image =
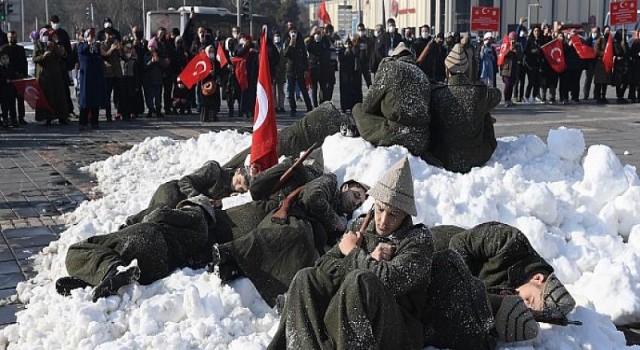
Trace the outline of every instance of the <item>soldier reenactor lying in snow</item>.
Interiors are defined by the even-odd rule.
[[[575,307],[575,301],[555,275],[552,268],[533,248],[524,234],[512,226],[490,221],[467,230],[454,226],[438,226],[431,228],[435,249],[432,281],[426,295],[427,300],[425,315],[432,315],[424,320],[426,344],[441,348],[462,349],[489,349],[494,347],[496,338],[504,342],[522,341],[536,338],[539,328],[536,320],[543,322],[556,322],[548,316],[566,322],[566,315]]]
[[[312,266],[314,262],[324,251],[326,245],[333,243],[339,234],[345,230],[348,220],[352,214],[365,200],[367,187],[355,181],[348,181],[339,186],[335,174],[326,174],[293,191],[285,198],[279,210],[270,213],[247,235],[223,244],[213,245],[213,267],[218,266],[219,275],[224,282],[244,274],[250,279],[267,303],[273,306],[278,295],[286,291],[295,273],[302,268]]]
[[[355,227],[362,225],[363,232],[353,229],[343,234],[341,241],[317,261],[316,266],[298,271],[290,286],[277,332],[268,349],[413,349],[422,348],[423,334],[421,319],[423,292],[430,281],[433,245],[428,229],[422,225],[413,225],[410,215],[416,215],[412,181],[408,162],[406,158],[396,164],[369,192],[376,200],[373,210],[374,220],[356,220]]]
[[[154,193],[147,208],[134,215],[130,216],[126,219],[126,224],[130,225],[141,222],[144,217],[151,212],[156,209],[164,207],[175,208],[179,202],[188,198],[200,195],[204,195],[211,199],[218,200],[229,196],[233,193],[243,193],[248,191],[250,180],[247,170],[243,166],[238,167],[234,170],[226,167],[221,167],[218,162],[212,160],[205,163],[202,167],[178,180],[174,180],[161,184]]]
[[[197,257],[205,254],[209,228],[216,225],[216,216],[208,198],[201,195],[180,202],[175,209],[159,208],[152,211],[140,222],[106,235],[97,235],[70,246],[65,261],[66,267],[71,277],[64,277],[56,280],[56,289],[60,294],[68,295],[72,289],[95,285],[93,300],[116,294],[119,288],[136,280],[143,284],[149,284],[167,276],[176,268],[194,267],[199,263]],[[137,265],[128,266],[136,258]]]

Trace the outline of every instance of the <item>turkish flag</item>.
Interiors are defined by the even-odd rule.
[[[246,58],[236,56],[231,58],[231,62],[234,67],[235,75],[237,81],[242,91],[248,89],[248,82],[246,62]]]
[[[221,43],[218,43],[217,47],[217,51],[216,58],[220,64],[220,67],[223,68],[229,63],[229,61],[223,48]]]
[[[512,48],[511,42],[509,39],[508,35],[505,35],[502,40],[502,42],[498,56],[497,63],[498,66],[502,66],[506,57],[506,56]]]
[[[180,81],[189,89],[203,79],[208,76],[213,68],[210,59],[205,51],[201,51],[200,53],[193,58],[180,74],[179,77]]]
[[[562,73],[566,68],[566,62],[564,57],[563,44],[561,40],[555,39],[541,47],[542,50],[545,57],[552,69],[558,73]]]
[[[608,74],[612,73],[614,64],[614,52],[612,34],[609,34],[603,57],[602,58],[605,70]]]
[[[594,49],[590,46],[582,42],[578,35],[575,35],[571,37],[571,41],[577,53],[581,59],[592,59],[596,57],[596,53]]]
[[[275,114],[275,108],[272,90],[272,84],[268,54],[267,39],[267,29],[265,25],[262,31],[260,43],[260,51],[258,81],[256,95],[256,102],[255,109],[250,162],[252,166],[256,164],[259,171],[265,170],[278,163],[278,155],[277,151],[278,141]]]
[[[317,16],[321,20],[326,24],[331,24],[331,20],[328,12],[326,6],[326,1],[324,0],[320,4]]]
[[[34,78],[30,78],[28,79],[12,80],[11,82],[13,83],[18,93],[28,104],[31,108],[36,109],[40,109],[47,110],[53,112],[53,111],[48,102],[44,93],[40,87],[38,81]]]

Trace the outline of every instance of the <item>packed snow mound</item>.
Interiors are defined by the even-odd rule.
[[[525,349],[625,348],[625,339],[611,321],[621,324],[640,321],[640,187],[635,168],[622,165],[610,148],[600,145],[590,147],[585,156],[583,134],[578,130],[561,128],[550,131],[547,142],[530,135],[500,139],[494,157],[483,167],[475,168],[467,174],[457,174],[430,166],[398,146],[376,148],[364,140],[333,135],[324,140],[323,151],[326,170],[336,173],[340,180],[356,179],[372,185],[400,158],[408,155],[412,170],[418,215],[414,220],[428,225],[453,224],[467,227],[493,220],[513,225],[522,230],[542,256],[554,266],[559,277],[575,297],[579,305],[568,317],[583,321],[584,325],[563,327],[544,325],[536,340],[508,347]],[[103,198],[82,203],[74,212],[66,216],[69,226],[58,241],[53,242],[35,257],[38,276],[18,286],[19,297],[28,307],[17,314],[18,323],[0,331],[0,343],[11,349],[36,348],[129,349],[133,348],[210,349],[264,349],[269,342],[279,318],[262,300],[249,280],[241,279],[224,286],[218,277],[203,270],[184,269],[148,286],[132,285],[122,288],[119,295],[91,302],[91,289],[75,290],[69,298],[56,295],[53,281],[67,274],[64,263],[68,246],[90,236],[115,231],[127,216],[144,208],[159,184],[191,172],[208,160],[226,161],[250,144],[251,135],[224,131],[204,134],[197,139],[176,141],[160,137],[146,140],[125,153],[91,165],[88,170],[96,175]],[[248,194],[224,199],[223,204],[228,207],[249,201]],[[370,199],[359,211],[363,212],[372,204]]]

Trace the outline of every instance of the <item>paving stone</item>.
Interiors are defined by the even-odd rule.
[[[23,275],[21,274],[23,273],[10,273],[8,274],[0,274],[0,289],[13,288],[15,288],[19,282],[21,282],[25,280]]]
[[[5,289],[0,289],[0,299],[5,299],[12,296],[16,294],[16,292],[15,288],[9,288]]]
[[[8,305],[0,306],[0,325],[6,325],[11,324],[16,322],[16,318],[15,313],[25,308],[20,304],[10,304]]]
[[[53,232],[49,228],[45,226],[46,227],[35,227],[16,229],[4,231],[3,234],[7,240],[18,238],[23,238],[44,237],[53,235]]]
[[[40,252],[44,247],[48,246],[48,242],[46,245],[37,246],[24,248],[17,248],[13,246],[12,247],[15,256],[19,264],[22,265],[24,264],[23,261],[29,261],[25,259],[27,259],[36,254]]]
[[[11,238],[7,238],[7,241],[10,247],[16,252],[22,249],[27,248],[47,246],[50,242],[57,239],[57,236],[53,234],[45,235],[30,236]]]
[[[15,261],[14,255],[13,254],[7,245],[3,242],[0,245],[0,262],[9,261]]]
[[[35,218],[40,216],[40,215],[36,209],[29,207],[27,208],[15,208],[14,211],[16,215],[20,218]]]
[[[13,273],[21,273],[21,270],[19,266],[16,261],[12,260],[13,261],[4,261],[0,262],[0,275],[12,274]]]
[[[10,209],[0,209],[0,220],[9,220],[16,219],[17,217],[14,212]]]

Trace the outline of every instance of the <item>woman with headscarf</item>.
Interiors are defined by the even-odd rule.
[[[209,75],[198,84],[196,93],[200,95],[200,122],[217,121],[221,103],[220,90],[218,86],[218,78],[220,74],[220,67],[219,63],[216,59],[216,51],[215,46],[209,45],[204,49],[212,65],[212,69]]]
[[[49,105],[50,109],[36,109],[36,114],[35,119],[38,121],[46,121],[46,125],[51,125],[51,120],[58,118],[59,124],[68,125],[69,112],[64,89],[69,87],[65,85],[61,70],[62,62],[62,56],[56,44],[53,40],[48,40],[54,35],[53,31],[46,28],[42,28],[39,34],[39,41],[34,43],[34,48],[33,61],[36,66],[36,78],[44,94]]]
[[[511,48],[504,57],[504,62],[500,67],[500,74],[502,77],[504,85],[504,103],[505,107],[509,107],[513,105],[512,98],[514,87],[518,79],[520,66],[519,63],[522,59],[523,53],[522,48],[516,39],[517,39],[516,33],[512,31],[509,33],[508,38],[511,44]]]

